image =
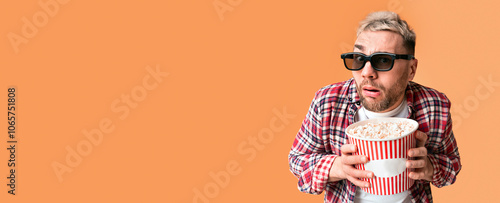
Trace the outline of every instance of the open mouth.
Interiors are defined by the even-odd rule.
[[[373,87],[369,86],[367,86],[363,87],[364,92],[365,91],[373,92],[376,93],[374,92],[379,92],[381,91]]]
[[[376,97],[380,96],[380,90],[372,86],[365,86],[361,89],[363,89],[363,94],[368,97]]]

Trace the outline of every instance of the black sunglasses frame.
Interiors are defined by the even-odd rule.
[[[411,60],[415,58],[413,55],[405,55],[389,53],[380,52],[374,53],[368,56],[362,53],[358,52],[351,52],[347,53],[341,54],[341,58],[343,59],[345,67],[349,70],[354,71],[361,70],[365,65],[367,61],[371,61],[369,62],[372,63],[371,59],[375,56],[380,55],[384,55],[389,56],[392,58],[392,62],[390,68],[388,69],[379,69],[372,64],[372,66],[375,70],[380,71],[389,71],[393,68],[395,60],[398,59]],[[345,59],[347,58],[350,59],[354,59],[352,58],[347,57],[350,55],[354,56],[355,54],[359,55],[363,57],[363,64],[360,68],[354,69],[349,68],[347,64]]]

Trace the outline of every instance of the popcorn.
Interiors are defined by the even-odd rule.
[[[349,129],[348,133],[353,136],[370,139],[385,139],[396,138],[411,132],[415,126],[408,122],[402,121],[396,121],[392,122],[384,121],[374,123],[368,123],[364,125],[360,125],[353,128]]]
[[[406,162],[409,158],[407,153],[409,149],[416,147],[416,132],[419,125],[417,121],[408,118],[386,117],[381,118],[374,118],[361,121],[351,124],[345,129],[348,139],[348,144],[356,145],[357,149],[352,155],[362,155],[368,157],[369,162],[362,164],[355,164],[356,169],[372,171],[374,174],[374,178],[361,178],[361,180],[370,183],[370,187],[366,188],[360,188],[365,192],[376,195],[394,195],[410,189],[415,182],[407,175],[413,170],[410,168],[406,168]]]

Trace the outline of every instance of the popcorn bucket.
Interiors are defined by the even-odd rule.
[[[410,148],[415,148],[416,144],[415,134],[419,124],[414,120],[403,118],[374,118],[355,123],[346,128],[346,134],[348,135],[349,143],[357,145],[357,151],[353,155],[363,155],[367,156],[369,161],[365,164],[359,164],[354,167],[360,170],[366,170],[374,172],[375,177],[370,179],[363,178],[362,180],[370,183],[370,188],[361,188],[365,192],[377,195],[391,195],[400,193],[409,189],[415,181],[407,176],[411,170],[406,168],[407,153]],[[381,122],[408,122],[411,126],[411,131],[394,138],[381,139],[365,138],[349,134],[350,129],[370,123],[377,124]]]

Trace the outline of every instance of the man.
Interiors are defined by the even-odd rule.
[[[441,187],[453,184],[461,168],[459,152],[452,130],[452,123],[450,113],[450,102],[444,94],[430,88],[422,86],[412,81],[417,69],[418,61],[414,56],[416,33],[394,12],[376,12],[370,14],[360,23],[354,48],[354,52],[342,54],[345,67],[353,72],[353,78],[324,87],[317,92],[308,112],[295,139],[289,155],[290,170],[299,179],[298,186],[300,191],[313,194],[319,194],[325,191],[325,202],[432,202],[430,183],[437,187]],[[357,150],[356,145],[348,144],[345,128],[355,122],[376,117],[400,117],[414,119],[420,124],[416,135],[417,147],[409,150],[408,155],[411,159],[407,160],[406,167],[412,168],[409,177],[415,180],[414,185],[408,190],[398,194],[385,196],[375,195],[365,192],[359,188],[370,187],[368,182],[360,180],[360,178],[374,178],[373,171],[357,170],[354,165],[369,162],[366,156],[351,155]]]

